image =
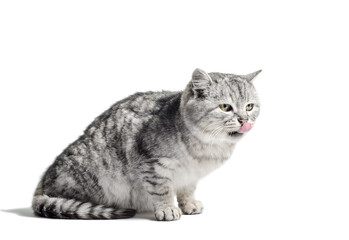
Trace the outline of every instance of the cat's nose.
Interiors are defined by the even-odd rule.
[[[238,122],[242,125],[243,125],[243,123],[247,122],[247,119],[243,118],[238,118]]]

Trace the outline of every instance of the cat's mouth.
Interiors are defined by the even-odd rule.
[[[240,128],[236,131],[229,132],[228,134],[231,136],[240,136],[242,135],[250,130],[251,130],[252,126],[252,125],[253,124],[246,122],[242,124]]]

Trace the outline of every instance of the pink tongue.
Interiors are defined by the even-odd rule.
[[[239,133],[243,133],[248,132],[251,128],[252,127],[251,123],[245,122],[237,132]]]

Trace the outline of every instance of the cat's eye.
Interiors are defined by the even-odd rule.
[[[246,111],[251,111],[253,109],[254,105],[255,104],[249,103],[251,104],[247,104],[246,107]]]
[[[227,112],[232,110],[232,106],[228,104],[220,104],[219,106],[222,111]]]

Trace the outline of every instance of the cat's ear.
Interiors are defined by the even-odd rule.
[[[242,78],[243,78],[249,82],[252,82],[255,78],[262,70],[258,70],[258,71],[245,75],[242,76]]]
[[[198,68],[196,69],[195,69],[192,75],[192,85],[194,90],[198,90],[202,91],[207,89],[208,86],[212,84],[212,80],[210,76],[204,71]]]

